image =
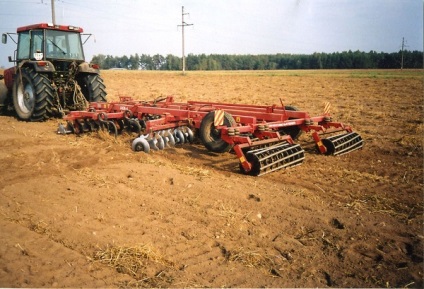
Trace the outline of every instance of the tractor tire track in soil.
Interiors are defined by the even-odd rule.
[[[309,136],[303,134],[298,141],[307,152],[303,165],[259,177],[249,177],[239,173],[237,160],[232,153],[220,154],[209,153],[199,142],[147,154],[131,152],[131,136],[123,135],[116,139],[102,133],[60,136],[56,134],[59,118],[40,123],[20,122],[12,116],[0,116],[0,240],[0,287],[334,287],[423,287],[423,221],[422,71],[268,71],[236,72],[190,72],[183,76],[175,72],[106,71],[102,73],[111,101],[123,94],[138,99],[150,100],[160,96],[173,95],[177,101],[197,100],[270,105],[282,101],[317,115],[321,112],[325,101],[331,101],[333,118],[352,125],[365,141],[364,149],[337,157],[325,157],[317,154]]]

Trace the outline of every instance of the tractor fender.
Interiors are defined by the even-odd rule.
[[[20,64],[20,67],[32,67],[34,70],[35,71],[39,73],[51,72],[55,72],[56,71],[54,65],[49,61],[34,61],[28,60],[30,61],[25,61]]]
[[[8,95],[8,90],[5,84],[6,83],[0,82],[0,111],[1,111],[3,106],[5,106],[6,102],[6,98],[7,100],[9,93]]]
[[[81,73],[88,73],[99,74],[99,69],[92,67],[93,66],[86,62],[84,62],[80,64],[79,63],[78,70]]]
[[[36,72],[53,72],[56,70],[55,69],[52,63],[48,61],[44,61],[44,65],[40,65],[38,61],[25,61],[19,66],[22,67],[29,67],[33,68]],[[13,85],[17,71],[17,67],[11,67],[3,71],[4,75],[4,82],[8,90],[11,91],[13,90]]]
[[[13,89],[14,75],[16,74],[15,69],[15,67],[11,67],[3,71],[4,75],[4,83],[7,89],[7,90],[12,91]]]

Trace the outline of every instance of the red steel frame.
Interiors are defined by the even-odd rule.
[[[221,132],[221,139],[230,144],[234,145],[234,150],[245,170],[250,172],[251,166],[246,160],[242,148],[280,141],[286,141],[293,144],[292,138],[288,135],[280,135],[279,130],[288,127],[298,126],[302,131],[310,132],[319,150],[323,154],[327,152],[327,148],[323,145],[320,135],[343,131],[352,132],[351,127],[339,122],[332,122],[329,113],[318,116],[310,117],[307,112],[287,110],[283,105],[279,106],[275,105],[267,106],[191,101],[184,103],[175,102],[171,95],[166,98],[159,101],[136,101],[129,97],[120,97],[120,101],[107,103],[95,102],[90,104],[89,111],[71,111],[64,119],[71,122],[77,120],[106,120],[110,121],[126,119],[133,117],[142,120],[147,116],[155,116],[155,118],[145,121],[145,133],[152,133],[156,131],[184,126],[199,129],[203,118],[211,111],[223,110],[231,115],[237,123],[237,127],[228,127],[224,125],[216,127]],[[257,140],[251,140],[248,134],[253,135]]]

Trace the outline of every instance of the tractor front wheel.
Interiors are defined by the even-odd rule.
[[[35,72],[32,68],[24,67],[17,73],[13,89],[13,100],[14,108],[19,118],[26,121],[44,121],[50,117],[53,100],[54,91],[50,81],[46,75]]]

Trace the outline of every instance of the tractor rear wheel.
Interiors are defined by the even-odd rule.
[[[220,130],[216,129],[214,125],[214,120],[215,112],[211,111],[204,117],[201,123],[200,130],[199,134],[200,138],[207,149],[213,152],[219,153],[228,152],[232,147],[232,145],[222,140],[220,134]],[[224,114],[224,126],[231,127],[236,125],[234,118],[226,112]]]
[[[83,94],[87,100],[87,101],[92,102],[106,102],[106,98],[107,94],[106,92],[106,88],[103,82],[103,79],[97,74],[86,74],[88,75],[84,75],[82,79],[80,79],[79,84],[81,88]]]
[[[26,121],[43,121],[49,118],[51,113],[54,91],[52,87],[51,82],[47,76],[34,71],[32,68],[24,67],[17,73],[13,89],[13,100],[14,108],[19,118]]]
[[[4,82],[2,81],[0,81],[0,115],[2,115],[6,112],[9,99],[9,93],[7,88]]]

